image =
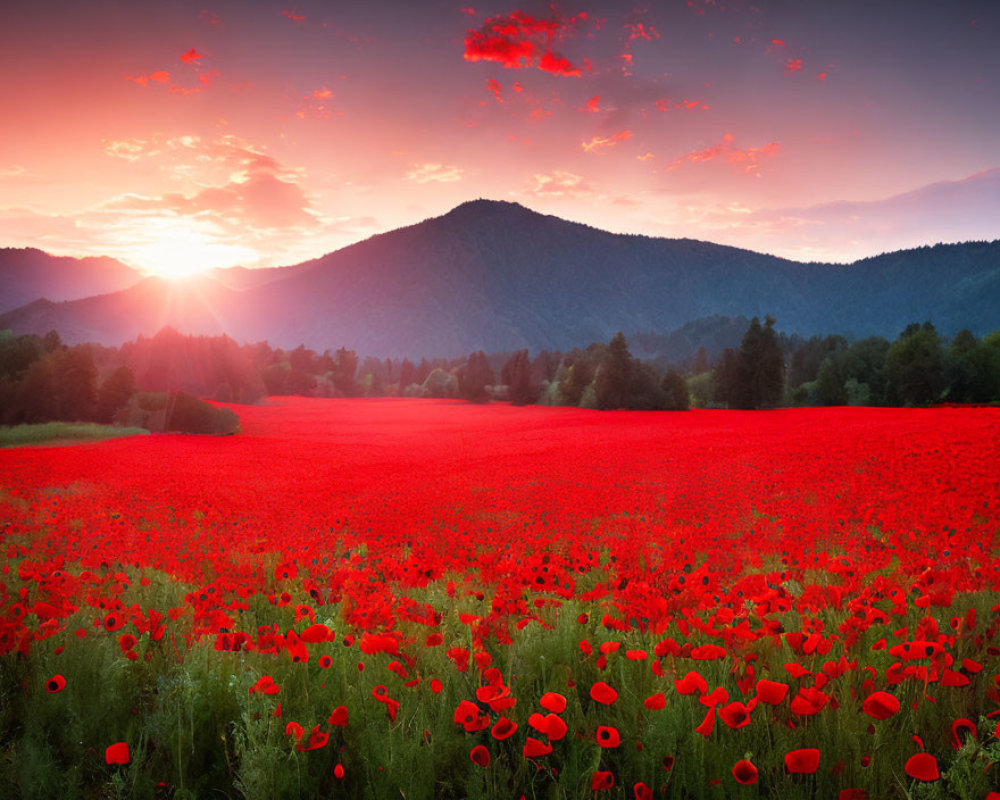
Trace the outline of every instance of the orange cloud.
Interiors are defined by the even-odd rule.
[[[590,186],[582,176],[570,172],[556,170],[549,174],[532,174],[530,186],[525,190],[532,195],[554,197],[588,195],[593,191]]]
[[[757,174],[761,160],[775,156],[779,151],[781,143],[773,142],[761,147],[741,149],[734,145],[734,138],[731,133],[726,133],[720,144],[687,153],[679,157],[667,167],[665,171],[672,171],[686,163],[701,163],[720,158],[748,173]]]
[[[408,180],[422,184],[432,182],[453,182],[461,180],[463,175],[463,170],[459,167],[433,162],[432,163],[414,164],[406,176]]]
[[[198,63],[203,57],[203,55],[196,52],[193,48],[181,55],[181,61],[185,63]]]
[[[169,83],[170,75],[167,71],[160,70],[149,74],[142,74],[137,77],[129,76],[125,76],[126,79],[134,82],[145,88],[150,81],[163,84]]]
[[[534,67],[555,74],[567,76],[580,76],[580,70],[567,59],[551,50],[552,40],[566,31],[578,19],[585,19],[585,15],[578,15],[566,23],[559,20],[545,20],[533,17],[521,11],[516,11],[504,17],[487,18],[480,30],[469,30],[466,35],[464,57],[468,61],[493,61],[501,64],[506,68],[519,68]]]
[[[585,152],[596,152],[602,149],[612,147],[618,143],[626,141],[630,139],[632,135],[630,129],[625,129],[608,137],[595,136],[589,142],[585,141],[580,142]]]
[[[600,111],[599,104],[600,96],[598,95],[591,98],[584,107],[580,108],[579,111],[586,112],[595,113]]]

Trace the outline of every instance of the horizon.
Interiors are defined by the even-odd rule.
[[[657,236],[636,232],[617,232],[592,223],[569,219],[534,209],[519,201],[498,200],[493,198],[479,197],[462,201],[450,209],[438,215],[403,224],[397,227],[368,234],[362,238],[342,245],[333,250],[306,257],[295,263],[245,265],[239,263],[174,274],[147,269],[124,258],[117,258],[106,253],[86,253],[60,252],[35,246],[18,247],[0,244],[0,250],[34,249],[48,256],[81,260],[91,258],[110,258],[137,272],[142,279],[155,278],[170,281],[197,278],[213,271],[273,269],[285,269],[295,267],[333,255],[340,251],[363,243],[371,239],[442,218],[463,206],[479,202],[514,205],[532,213],[556,218],[563,222],[582,225],[607,234],[629,236],[633,235],[670,241],[691,241],[722,247],[730,247],[807,265],[848,266],[894,253],[929,248],[978,244],[991,244],[1000,242],[1000,237],[993,238],[930,242],[913,246],[875,252],[855,258],[850,261],[801,261],[772,252],[708,240],[682,236]]]
[[[91,8],[56,0],[41,6],[22,5],[9,12],[4,64],[20,78],[0,87],[0,97],[13,122],[0,135],[0,242],[62,255],[108,256],[161,276],[241,265],[247,268],[293,265],[446,212],[472,197],[496,198],[614,233],[706,241],[805,262],[845,264],[899,249],[998,238],[1000,176],[994,133],[1000,126],[1000,6],[981,0],[960,3],[810,4],[807,8],[705,0],[624,11],[611,2],[470,4],[444,3],[328,6],[311,0],[295,4],[179,3],[156,9],[109,2]]]

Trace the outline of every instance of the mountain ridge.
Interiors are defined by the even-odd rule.
[[[41,334],[43,325],[74,331],[72,336],[112,344],[157,332],[150,327],[156,319],[188,333],[226,333],[241,341],[267,340],[276,347],[305,345],[321,350],[344,346],[370,356],[459,356],[475,350],[563,350],[609,339],[616,332],[672,331],[693,320],[710,316],[776,316],[782,329],[806,335],[829,333],[896,336],[908,322],[931,319],[945,332],[967,327],[980,334],[1000,327],[1000,241],[926,247],[883,254],[849,264],[806,263],[709,242],[613,233],[530,210],[514,202],[477,199],[460,204],[445,214],[370,237],[324,256],[273,271],[266,281],[227,282],[219,273],[182,284],[147,284],[144,292],[117,293],[67,302],[55,308],[23,307],[0,316],[0,327]]]

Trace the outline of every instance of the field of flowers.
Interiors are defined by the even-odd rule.
[[[608,412],[418,400],[315,400],[273,398],[267,406],[237,407],[243,432],[231,438],[157,435],[64,447],[28,447],[0,450],[0,797],[32,797],[701,798],[1000,798],[1000,409],[797,409],[770,411]]]

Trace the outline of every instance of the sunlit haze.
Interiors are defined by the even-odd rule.
[[[804,260],[847,261],[892,249],[1000,236],[1000,49],[1000,4],[993,2],[802,2],[691,0],[632,5],[607,2],[451,2],[141,3],[52,1],[5,8],[0,65],[8,79],[0,83],[0,246],[33,246],[58,254],[114,256],[154,274],[183,275],[215,266],[295,264],[381,232],[444,213],[461,202],[480,197],[517,201],[530,208],[618,232],[703,239]]]

